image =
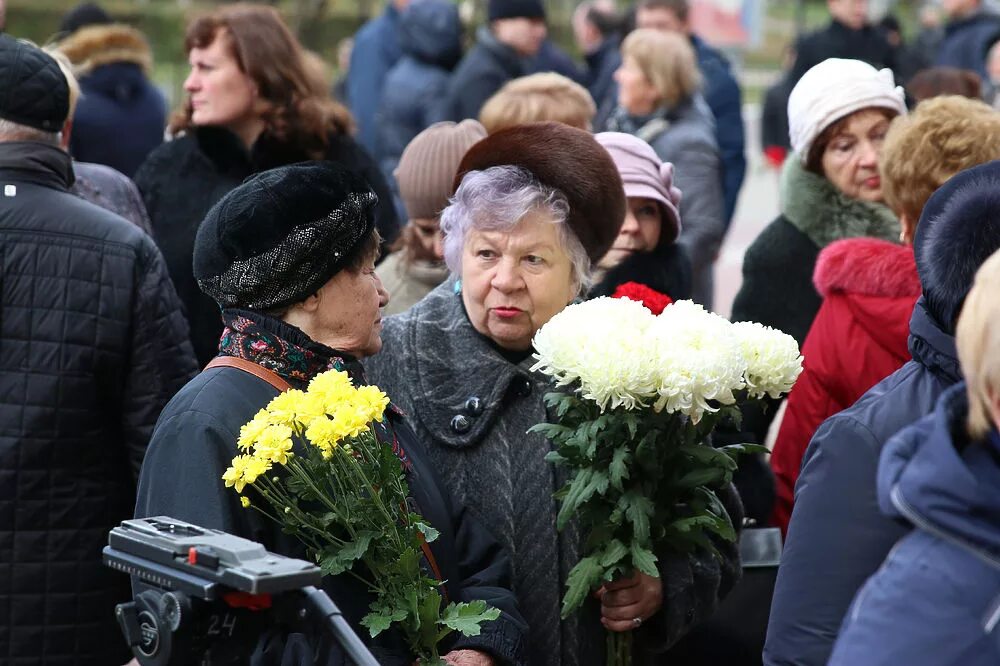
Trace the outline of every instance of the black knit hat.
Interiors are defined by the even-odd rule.
[[[69,87],[64,74],[55,60],[41,49],[3,33],[0,37],[0,118],[22,125],[49,132],[61,131],[69,113]]]
[[[566,198],[570,208],[567,222],[594,264],[601,259],[612,246],[625,219],[626,201],[622,179],[611,156],[590,133],[558,122],[537,122],[510,127],[496,132],[471,147],[460,162],[453,189],[457,189],[466,173],[506,165],[520,167],[528,171],[542,184],[560,191]]]
[[[237,307],[255,310],[270,310],[301,302],[314,293],[348,263],[375,226],[374,209],[378,199],[362,176],[331,162],[304,162],[262,172],[249,178],[212,207],[197,232],[194,250],[194,275],[201,289],[223,307]]]
[[[60,28],[60,32],[64,35],[69,35],[86,26],[110,24],[114,22],[109,14],[95,2],[82,2],[66,13],[61,21]]]
[[[943,184],[928,200],[921,214],[914,238],[914,250],[917,270],[927,308],[944,330],[952,334],[966,296],[971,288],[976,273],[983,262],[1000,248],[1000,161],[994,161],[959,172]]]
[[[546,15],[542,0],[488,0],[488,21],[511,18],[538,18],[545,19]]]

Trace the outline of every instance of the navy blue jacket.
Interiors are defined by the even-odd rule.
[[[617,104],[617,86],[613,78],[614,72],[621,66],[620,42],[619,38],[606,38],[596,50],[586,56],[588,70],[587,87],[598,109],[613,107]]]
[[[539,52],[531,61],[529,67],[530,73],[554,72],[564,76],[582,85],[586,84],[586,77],[582,69],[573,58],[550,39],[546,39],[542,43]]]
[[[520,57],[511,47],[499,42],[487,26],[481,26],[476,32],[476,43],[466,54],[454,72],[449,85],[447,101],[451,120],[458,122],[468,118],[478,118],[480,110],[488,99],[510,80],[528,74],[528,61]]]
[[[876,495],[876,474],[881,450],[894,434],[930,413],[941,393],[961,379],[953,338],[935,322],[920,299],[911,318],[909,347],[913,360],[868,391],[854,406],[828,419],[819,427],[806,452],[795,490],[795,502],[775,588],[763,661],[769,666],[821,666],[826,664],[845,614],[857,590],[880,565],[891,548],[909,529],[881,514]]]
[[[985,81],[990,81],[985,69],[987,51],[1000,37],[1000,17],[984,12],[980,12],[966,18],[950,22],[945,29],[945,35],[938,48],[934,64],[941,66],[947,66],[974,71]]]
[[[417,134],[433,123],[448,119],[448,110],[445,98],[451,71],[461,57],[462,28],[457,6],[442,0],[426,0],[411,5],[402,15],[399,24],[399,44],[403,55],[386,76],[379,113],[377,158],[387,182],[394,183],[393,172],[404,149]]]
[[[894,548],[879,571],[860,590],[848,614],[829,663],[833,666],[992,666],[1000,663],[1000,490],[1000,436],[995,429],[983,441],[969,441],[965,427],[968,405],[964,383],[945,392],[934,413],[891,439],[883,452],[878,477],[878,498],[885,515],[913,526],[913,531]]]
[[[399,13],[390,0],[382,15],[367,22],[357,33],[352,51],[347,79],[347,102],[358,128],[356,138],[370,154],[377,154],[377,138],[376,115],[380,107],[384,81],[389,71],[401,56],[398,34]]]
[[[691,41],[696,53],[699,68],[704,78],[703,96],[715,118],[715,135],[720,154],[724,203],[724,218],[727,227],[733,216],[739,193],[746,171],[745,144],[745,134],[742,112],[741,90],[731,70],[729,61],[717,50],[710,46],[696,35],[691,35]]]
[[[145,75],[139,65],[128,62],[117,62],[100,66],[87,75],[80,78],[81,97],[76,108],[70,142],[70,152],[76,160],[107,165],[123,173],[131,178],[150,152],[163,142],[166,119],[166,106],[163,96]]]

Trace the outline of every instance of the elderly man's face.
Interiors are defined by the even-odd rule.
[[[360,271],[341,270],[322,287],[313,298],[317,299],[311,312],[308,323],[299,327],[311,338],[334,349],[362,358],[377,353],[381,348],[381,308],[388,304],[389,296],[375,272],[373,256],[365,263]]]
[[[504,349],[528,350],[535,332],[572,301],[576,292],[571,261],[560,241],[556,225],[547,212],[536,211],[526,215],[510,232],[469,230],[465,240],[462,258],[462,297],[469,318],[474,328]]]

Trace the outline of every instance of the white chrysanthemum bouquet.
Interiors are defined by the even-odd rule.
[[[562,612],[564,617],[580,606],[588,594],[603,583],[639,571],[658,578],[656,552],[706,549],[716,553],[712,538],[734,541],[737,533],[714,491],[731,482],[738,454],[764,449],[743,444],[714,448],[707,440],[718,423],[727,417],[739,423],[739,404],[769,396],[775,399],[790,391],[803,366],[797,343],[789,335],[755,323],[733,324],[688,300],[674,303],[655,316],[640,303],[626,299],[600,298],[567,307],[539,330],[534,339],[536,364],[533,368],[552,377],[560,391],[548,394],[545,401],[555,422],[536,425],[531,431],[543,433],[555,444],[547,459],[570,470],[569,482],[556,494],[560,500],[559,529],[575,518],[586,537],[583,558],[570,573]],[[631,636],[627,633],[608,636],[608,665],[631,663]]]

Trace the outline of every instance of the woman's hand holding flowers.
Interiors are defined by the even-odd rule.
[[[609,631],[620,632],[635,630],[639,625],[657,612],[661,608],[663,600],[663,588],[661,579],[637,571],[633,576],[608,583],[601,587],[596,594],[601,600],[602,625]]]

